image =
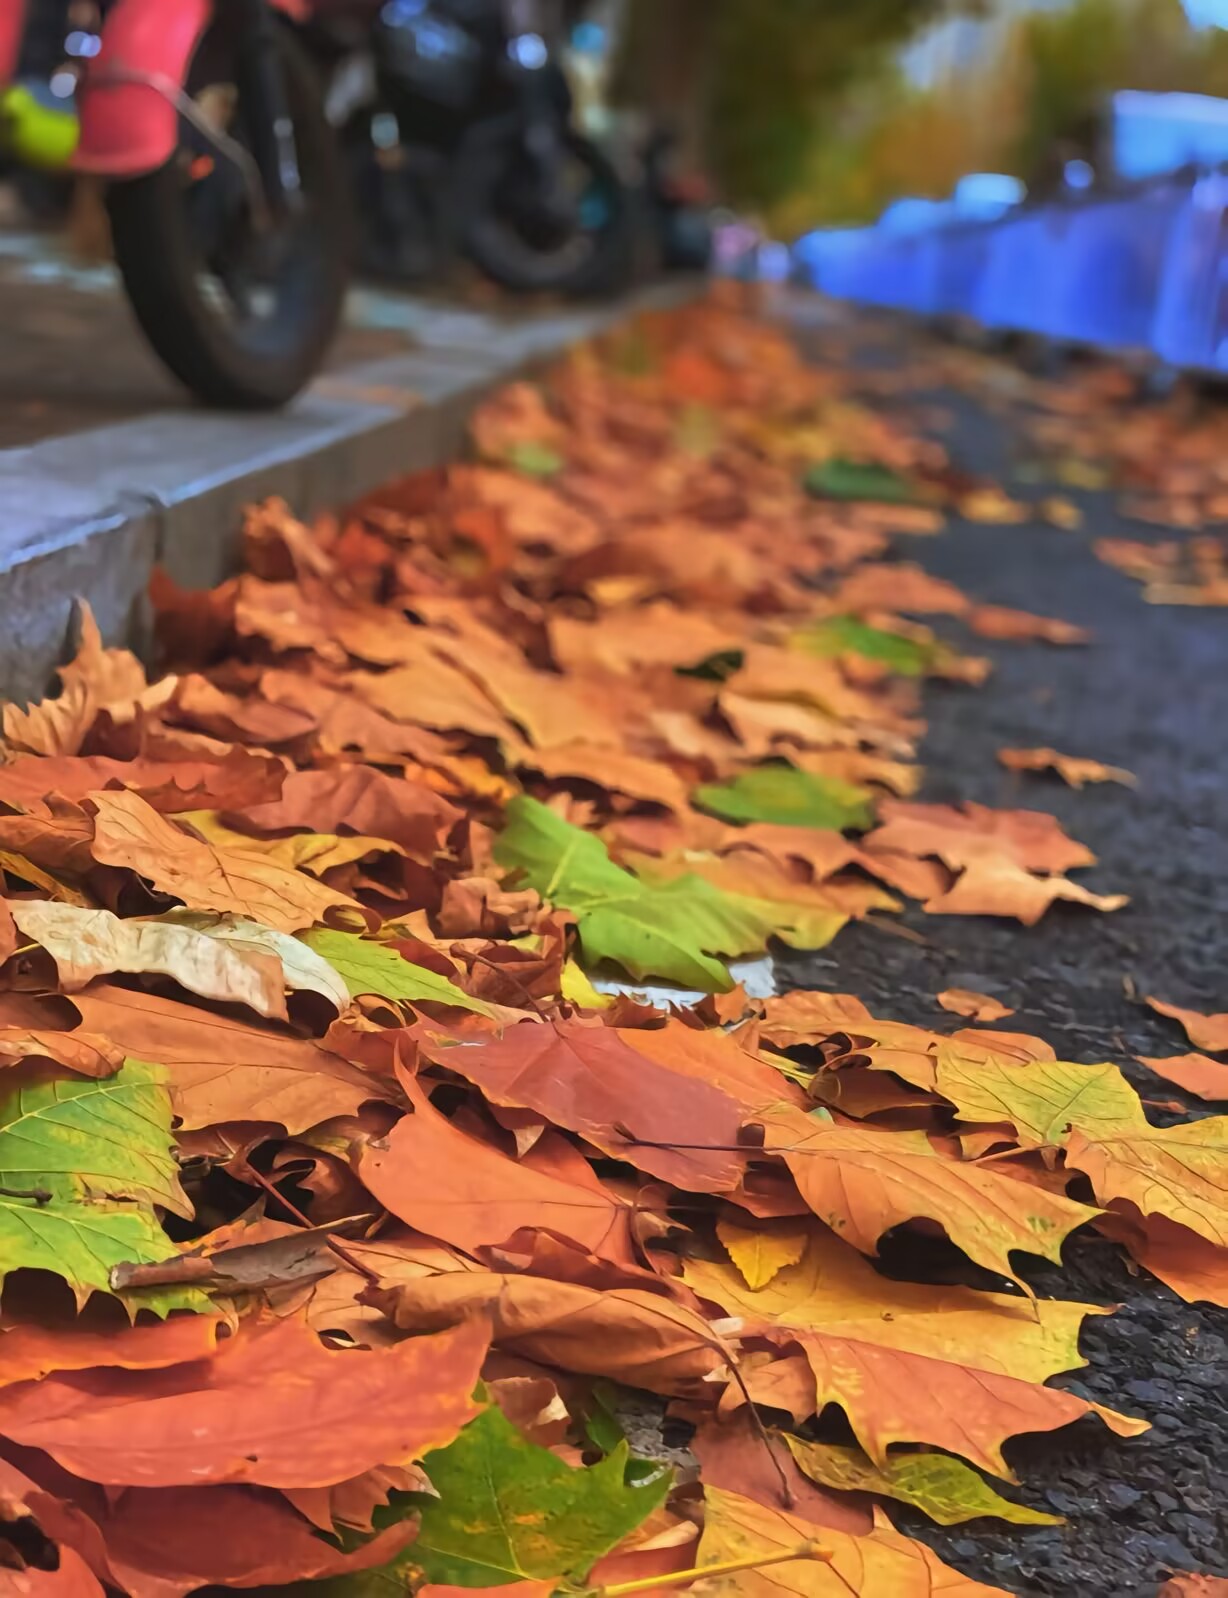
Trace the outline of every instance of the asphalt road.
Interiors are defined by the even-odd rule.
[[[1045,1037],[1066,1060],[1119,1063],[1146,1098],[1180,1100],[1180,1092],[1132,1062],[1133,1054],[1176,1054],[1188,1048],[1180,1031],[1127,996],[1134,990],[1207,1012],[1228,1008],[1228,920],[1223,912],[1228,856],[1228,611],[1150,606],[1132,581],[1096,560],[1090,545],[1098,535],[1148,537],[1148,530],[1118,517],[1108,494],[1081,494],[1086,524],[1075,533],[1040,523],[1005,527],[957,523],[937,538],[900,540],[900,553],[980,598],[1084,624],[1095,636],[1084,649],[963,639],[958,624],[940,623],[940,631],[995,660],[993,678],[980,690],[927,684],[924,798],[1048,810],[1100,857],[1095,869],[1075,874],[1101,892],[1129,892],[1132,904],[1111,916],[1059,905],[1033,930],[1008,921],[904,914],[923,946],[866,926],[851,927],[827,950],[777,967],[790,984],[856,992],[879,1015],[924,1024],[950,1023],[932,997],[945,987],[966,986],[993,994],[1017,1010],[1003,1025]],[[896,1518],[962,1571],[1021,1595],[1151,1598],[1170,1571],[1198,1570],[1228,1577],[1228,1505],[1223,1488],[1228,1449],[1228,1311],[1185,1303],[1126,1261],[1116,1246],[1089,1234],[1068,1244],[1064,1270],[1039,1265],[1028,1273],[1038,1293],[1122,1307],[1115,1316],[1089,1322],[1080,1345],[1089,1365],[1063,1385],[1152,1422],[1152,1432],[1125,1443],[1090,1419],[1057,1434],[1018,1440],[1006,1453],[1023,1478],[1020,1500],[1071,1518],[1060,1528],[1010,1528],[987,1520],[942,1530],[911,1512]],[[1055,487],[1010,480],[1023,435],[967,397],[943,394],[953,424],[941,434],[957,464],[1004,482],[1019,497],[1038,500]],[[995,762],[998,748],[1043,746],[1129,768],[1139,777],[1137,790],[1106,784],[1073,791],[1054,777],[1009,774]],[[804,335],[821,362],[825,337]],[[1190,1113],[1211,1113],[1191,1099]]]

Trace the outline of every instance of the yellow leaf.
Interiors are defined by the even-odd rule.
[[[760,1291],[785,1267],[797,1264],[803,1257],[807,1244],[807,1231],[792,1225],[782,1229],[763,1225],[753,1228],[746,1228],[727,1220],[720,1220],[716,1228],[718,1237],[749,1288],[753,1291]]]
[[[783,1157],[811,1211],[865,1253],[875,1253],[880,1236],[909,1219],[932,1219],[973,1260],[1014,1280],[1010,1251],[1031,1252],[1059,1262],[1062,1242],[1070,1231],[1094,1217],[1092,1208],[983,1167],[946,1158],[935,1149],[925,1134],[820,1123],[800,1112],[786,1110],[761,1116],[767,1149]]]
[[[1002,1442],[1019,1431],[1052,1430],[1094,1411],[1114,1430],[1128,1434],[1146,1427],[1060,1390],[1040,1385],[1051,1375],[1081,1364],[1077,1343],[1083,1317],[1103,1312],[1092,1306],[888,1280],[839,1239],[816,1226],[801,1262],[782,1268],[762,1290],[751,1291],[733,1267],[693,1258],[684,1265],[684,1281],[702,1298],[743,1319],[746,1332],[802,1351],[813,1377],[812,1412],[839,1403],[864,1451],[885,1468],[893,1443],[923,1443],[964,1456],[985,1470],[1010,1478],[1001,1453]]]
[[[1162,1215],[1220,1246],[1228,1246],[1228,1117],[1220,1116],[1158,1129],[1146,1124],[1090,1136],[1080,1129],[1071,1133],[1066,1150],[1067,1165],[1086,1173],[1099,1202],[1106,1205],[1117,1199],[1129,1200],[1145,1215]]]
[[[1074,1127],[1093,1139],[1147,1127],[1139,1097],[1114,1064],[1087,1065],[1039,1061],[1020,1066],[994,1059],[985,1063],[944,1053],[935,1068],[935,1090],[955,1105],[961,1119],[972,1122],[1011,1123],[1022,1147],[1060,1146]]]
[[[830,1529],[723,1489],[705,1487],[705,1520],[697,1561],[702,1570],[760,1556],[766,1567],[722,1574],[716,1568],[701,1584],[707,1598],[850,1598],[996,1598],[1007,1598],[1002,1589],[978,1583],[950,1569],[928,1548],[895,1532],[887,1523],[879,1525],[863,1538]],[[818,1542],[831,1557],[826,1561],[808,1558],[765,1564],[808,1542]]]
[[[783,1438],[801,1469],[816,1483],[843,1491],[865,1491],[892,1498],[919,1509],[940,1525],[951,1525],[988,1515],[1014,1524],[1035,1525],[1060,1525],[1064,1519],[1008,1501],[988,1485],[972,1468],[949,1455],[924,1451],[892,1454],[881,1469],[857,1448],[810,1442],[788,1435]]]

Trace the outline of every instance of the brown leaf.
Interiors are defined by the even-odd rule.
[[[393,1559],[412,1539],[417,1529],[414,1520],[400,1521],[349,1553],[313,1534],[307,1523],[279,1495],[245,1486],[192,1486],[126,1489],[97,1518],[115,1580],[133,1598],[180,1598],[202,1586],[262,1587],[350,1574],[378,1567]]]
[[[745,1406],[728,1419],[708,1419],[699,1428],[690,1446],[701,1466],[705,1488],[727,1488],[772,1509],[781,1509],[782,1473],[792,1500],[789,1507],[821,1527],[838,1529],[854,1536],[865,1536],[874,1526],[867,1494],[833,1494],[816,1485],[800,1471],[779,1434],[761,1434],[751,1423]],[[773,1459],[779,1463],[780,1473],[773,1466]]]
[[[96,817],[92,855],[102,864],[136,869],[162,891],[182,900],[189,908],[238,914],[288,933],[323,923],[359,931],[368,928],[368,914],[355,901],[331,890],[301,872],[276,865],[259,855],[210,845],[183,832],[135,794],[98,791],[88,798]]]
[[[575,1021],[531,1022],[505,1029],[499,1037],[473,1039],[442,1033],[424,1025],[419,1030],[423,1052],[438,1064],[476,1084],[491,1102],[535,1110],[546,1121],[581,1135],[596,1146],[686,1190],[719,1192],[736,1186],[741,1172],[741,1158],[730,1150],[736,1144],[741,1119],[737,1102],[711,1083],[681,1077],[630,1046],[612,1030]]]
[[[402,847],[411,858],[430,863],[443,848],[448,834],[462,814],[443,797],[425,788],[394,779],[370,767],[351,765],[332,769],[291,772],[285,779],[278,798],[266,803],[248,804],[239,812],[222,814],[227,825],[258,834],[295,830],[329,833],[349,832],[383,838]]]
[[[1064,621],[1038,616],[1005,606],[982,604],[972,607],[965,618],[971,630],[980,636],[1003,641],[1028,641],[1039,640],[1058,645],[1074,645],[1087,643],[1091,635],[1086,629]]]
[[[1096,760],[1061,754],[1051,747],[1033,749],[1005,748],[998,750],[998,761],[1009,770],[1040,772],[1053,769],[1069,786],[1079,789],[1087,783],[1113,782],[1132,787],[1137,785],[1137,777],[1123,768],[1106,765]]]
[[[231,1482],[284,1487],[329,1485],[381,1464],[409,1463],[431,1448],[444,1446],[478,1410],[471,1397],[489,1342],[488,1328],[477,1318],[437,1337],[411,1339],[386,1350],[329,1352],[302,1322],[247,1323],[210,1359],[163,1373],[99,1371],[88,1377],[57,1376],[0,1390],[0,1424],[11,1441],[45,1450],[63,1467],[89,1480],[117,1486],[187,1486]]]
[[[631,1260],[627,1208],[602,1187],[583,1158],[557,1135],[540,1140],[525,1159],[517,1162],[444,1118],[409,1079],[403,1083],[413,1106],[380,1144],[367,1144],[357,1162],[360,1177],[379,1203],[412,1227],[469,1251],[503,1244],[521,1227],[543,1227],[607,1258]]]
[[[293,1132],[302,1131],[334,1116],[354,1114],[369,1099],[389,1096],[388,1085],[364,1073],[316,1043],[270,1026],[261,1026],[144,993],[96,983],[72,999],[85,1033],[117,1045],[124,1054],[157,1062],[167,1070],[174,1111],[185,1129],[238,1121],[266,1122]],[[81,1034],[67,1033],[66,1045]]]
[[[1157,1074],[1199,1098],[1211,1101],[1228,1101],[1228,1063],[1218,1062],[1199,1052],[1170,1057],[1154,1057],[1138,1056],[1141,1062]]]
[[[222,1322],[218,1317],[194,1314],[177,1316],[163,1322],[100,1330],[88,1329],[72,1324],[43,1327],[25,1323],[0,1332],[0,1387],[24,1381],[40,1381],[51,1373],[84,1370],[102,1366],[134,1370],[153,1370],[211,1357],[215,1351]]]
[[[1028,871],[1058,874],[1078,866],[1095,864],[1095,856],[1083,845],[1069,838],[1052,815],[1031,811],[997,811],[972,803],[956,806],[886,800],[878,807],[881,824],[866,840],[868,847],[919,856],[934,855],[955,871],[980,862],[1004,859]]]
[[[1009,1259],[1011,1250],[1039,1253],[1056,1261],[1066,1234],[1093,1217],[1094,1211],[1073,1201],[1014,1181],[988,1168],[941,1157],[923,1133],[887,1131],[822,1123],[790,1111],[780,1111],[761,1117],[767,1133],[767,1149],[782,1155],[810,1209],[863,1253],[875,1253],[881,1235],[905,1220],[924,1218],[935,1221],[972,1260],[1013,1279],[1015,1273]]]
[[[1196,1049],[1217,1053],[1228,1051],[1228,1012],[1210,1015],[1168,1004],[1152,997],[1147,997],[1145,1001],[1154,1012],[1178,1021]]]
[[[1015,1012],[993,997],[972,990],[956,988],[945,990],[937,995],[937,1002],[944,1010],[980,1022],[988,1022],[1004,1018]]]
[[[476,1313],[490,1317],[494,1341],[502,1350],[576,1373],[594,1375],[667,1394],[703,1393],[705,1377],[724,1366],[725,1356],[716,1337],[702,1317],[665,1297],[638,1289],[593,1287],[530,1276],[480,1272],[459,1272],[426,1277],[391,1288],[373,1288],[364,1297],[376,1304],[402,1329],[417,1333],[457,1325]]]
[[[1099,895],[1062,876],[1036,877],[1006,858],[979,860],[969,866],[945,894],[925,903],[926,914],[937,915],[957,914],[1011,917],[1028,926],[1034,925],[1056,901],[1074,902],[1107,913],[1129,904],[1129,896],[1121,894]]]

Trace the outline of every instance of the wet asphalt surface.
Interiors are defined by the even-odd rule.
[[[1228,611],[1150,606],[1135,583],[1095,559],[1095,537],[1158,535],[1117,515],[1110,494],[1070,494],[1086,512],[1082,530],[955,523],[939,537],[898,539],[896,552],[980,598],[1083,624],[1095,635],[1086,648],[985,642],[942,618],[938,630],[994,661],[994,676],[979,690],[927,683],[923,799],[1047,810],[1100,857],[1098,866],[1072,874],[1098,891],[1130,893],[1130,906],[1110,916],[1059,904],[1034,929],[988,918],[926,917],[914,906],[901,919],[927,940],[919,945],[866,925],[849,927],[827,951],[778,962],[782,984],[856,992],[878,1016],[952,1028],[933,995],[954,985],[989,992],[1017,1010],[1001,1027],[1036,1033],[1070,1061],[1119,1063],[1146,1099],[1181,1101],[1180,1091],[1131,1062],[1133,1054],[1179,1054],[1189,1047],[1179,1029],[1128,996],[1131,989],[1207,1012],[1228,1008],[1228,736]],[[894,1513],[897,1523],[967,1574],[1020,1595],[1150,1598],[1171,1572],[1195,1570],[1228,1577],[1228,1311],[1186,1303],[1128,1262],[1119,1247],[1087,1231],[1069,1241],[1062,1270],[1040,1262],[1025,1271],[1038,1294],[1120,1307],[1114,1316],[1089,1321],[1080,1344],[1088,1366],[1058,1384],[1153,1423],[1149,1434],[1124,1442],[1090,1418],[1055,1434],[1018,1438],[1005,1452],[1024,1484],[1012,1494],[1022,1502],[1070,1517],[1062,1528],[1012,1528],[987,1519],[940,1529],[912,1510]],[[1014,481],[1023,434],[966,397],[942,394],[951,422],[941,435],[957,465],[998,481],[1019,498],[1038,500],[1057,486]],[[996,764],[998,748],[1043,746],[1125,767],[1139,777],[1136,791],[1108,783],[1071,791],[1057,777],[1011,774]],[[1188,1114],[1211,1114],[1213,1107],[1188,1099]],[[806,343],[822,361],[823,337],[807,335]],[[905,397],[888,401],[893,411],[923,404]]]

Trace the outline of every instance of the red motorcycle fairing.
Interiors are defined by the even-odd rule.
[[[79,90],[80,137],[75,169],[115,178],[132,178],[157,169],[170,159],[178,143],[179,113],[174,103],[174,94],[183,88],[195,50],[213,15],[213,0],[118,0],[105,19],[101,50],[84,75]],[[310,11],[310,0],[270,0],[274,7],[298,22]],[[5,37],[0,31],[0,53]]]
[[[23,31],[25,7],[21,0],[0,0],[0,87],[10,83],[17,73]]]

